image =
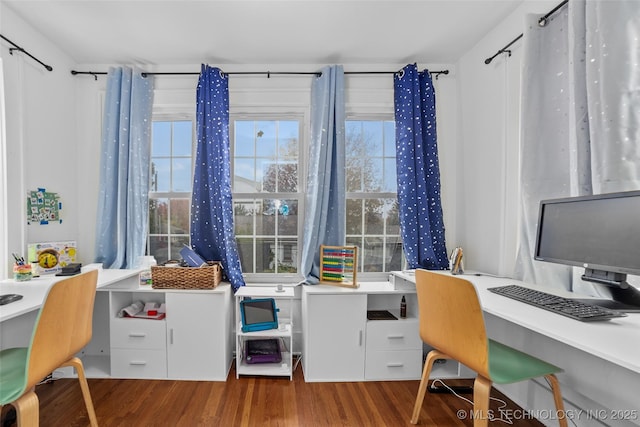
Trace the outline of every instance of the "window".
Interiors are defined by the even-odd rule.
[[[155,257],[158,263],[173,259],[180,259],[179,251],[185,244],[190,245],[190,205],[193,177],[193,120],[154,120],[152,124],[152,138],[149,207],[149,232],[147,252]]]
[[[277,117],[243,115],[231,119],[232,185],[236,241],[244,274],[297,275],[304,189],[301,152],[307,152],[301,145],[303,118],[284,114]],[[360,273],[381,273],[402,269],[403,257],[398,218],[395,159],[395,122],[387,120],[347,120],[346,125],[346,208],[346,244],[358,246],[360,257],[358,264]],[[193,176],[194,123],[191,119],[164,118],[153,122],[152,141],[148,252],[159,262],[180,258],[179,250],[190,243],[190,204]]]
[[[346,231],[346,245],[356,245],[359,249],[358,265],[360,272],[386,272],[401,269],[403,256],[399,225],[398,211],[395,149],[395,121],[379,120],[347,120],[345,127],[346,151],[346,204],[347,208]]]
[[[243,273],[250,273],[292,274],[297,272],[299,262],[298,253],[299,207],[301,198],[299,146],[301,121],[297,119],[242,119],[232,121],[232,143],[233,171],[232,186],[234,205],[234,219],[235,231]]]

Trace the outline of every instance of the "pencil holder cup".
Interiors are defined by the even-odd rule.
[[[32,276],[32,266],[29,264],[14,264],[13,270],[14,276],[15,281],[26,281],[31,280]]]

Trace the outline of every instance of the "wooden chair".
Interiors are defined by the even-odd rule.
[[[555,374],[562,369],[541,360],[487,338],[482,310],[474,285],[468,281],[452,275],[432,272],[424,270],[416,270],[416,286],[418,299],[421,339],[433,348],[427,356],[411,420],[411,424],[417,424],[433,364],[436,359],[453,359],[465,365],[477,373],[473,388],[474,406],[474,427],[487,426],[491,383],[508,384],[543,376],[548,380],[552,389],[560,426],[566,427],[567,423],[559,384]]]
[[[37,426],[39,422],[39,405],[38,398],[34,391],[36,385],[50,373],[59,367],[72,366],[76,369],[91,426],[97,426],[97,421],[81,360],[75,356],[90,340],[92,335],[92,321],[98,272],[94,270],[58,281],[51,287],[39,312],[29,346],[25,348],[11,348],[0,351],[0,412],[4,404],[11,404],[16,410],[18,426]]]

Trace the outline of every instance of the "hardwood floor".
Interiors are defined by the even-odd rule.
[[[151,380],[88,379],[99,424],[103,427],[114,426],[263,426],[408,426],[419,381],[362,382],[352,383],[305,383],[301,367],[297,368],[292,382],[285,378],[243,377],[236,380],[233,368],[226,382]],[[40,385],[36,390],[40,400],[40,423],[41,427],[76,426],[88,426],[88,420],[77,379],[61,379],[52,383]],[[441,426],[472,426],[473,422],[469,415],[472,406],[451,394],[427,393],[420,418],[420,425]],[[535,420],[513,419],[513,426],[538,427],[543,425]],[[451,381],[447,384],[470,385],[470,380]],[[491,426],[508,425],[500,421],[492,421]],[[493,389],[492,397],[506,398]],[[508,402],[507,408],[518,409],[512,403]],[[498,406],[493,402],[492,408],[498,414]],[[457,411],[461,411],[467,415],[461,418]]]

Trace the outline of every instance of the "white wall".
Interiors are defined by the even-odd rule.
[[[82,178],[77,175],[77,152],[78,142],[76,136],[75,83],[69,72],[72,62],[68,56],[0,3],[0,32],[5,36],[45,63],[53,67],[52,73],[19,51],[9,55],[9,44],[2,40],[0,52],[3,62],[5,90],[6,123],[7,187],[6,199],[8,210],[6,218],[2,218],[8,229],[6,242],[8,251],[26,255],[26,244],[30,242],[76,239],[79,232],[77,223],[82,207],[82,201],[77,193],[77,181]],[[63,222],[44,225],[26,223],[26,193],[39,187],[58,193],[63,204],[62,214]],[[8,257],[4,257],[0,262],[9,263]]]
[[[501,54],[488,65],[483,62],[524,32],[524,17],[526,13],[545,13],[554,8],[558,1],[525,1],[519,8],[479,42],[459,60],[460,131],[461,139],[458,156],[459,179],[456,226],[460,237],[457,243],[465,249],[465,268],[489,273],[508,276],[512,274],[516,256],[519,176],[519,140],[520,76],[522,49],[522,38],[511,47],[512,55]]]

